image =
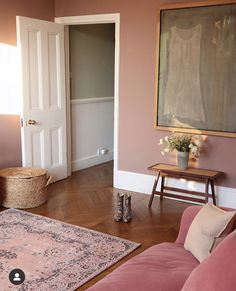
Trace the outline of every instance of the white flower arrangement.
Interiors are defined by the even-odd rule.
[[[160,153],[163,155],[174,150],[176,150],[182,152],[190,152],[193,158],[197,159],[200,155],[200,149],[203,141],[202,136],[198,135],[180,134],[172,134],[171,136],[167,136],[164,138],[160,139],[160,140],[159,144],[164,146],[164,150]]]

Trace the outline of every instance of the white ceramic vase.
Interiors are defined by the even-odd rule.
[[[177,167],[182,170],[186,170],[188,167],[189,156],[189,152],[182,152],[178,151],[177,154]]]

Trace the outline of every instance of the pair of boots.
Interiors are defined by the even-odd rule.
[[[131,196],[126,194],[125,195],[123,194],[118,193],[117,196],[117,205],[114,217],[114,220],[118,222],[119,221],[123,220],[125,222],[130,222],[132,218],[131,205]]]

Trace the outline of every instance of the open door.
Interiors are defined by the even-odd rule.
[[[20,49],[22,73],[22,96],[23,106],[21,123],[22,127],[22,148],[23,166],[38,167],[46,168],[53,177],[53,182],[67,177],[67,161],[66,138],[66,111],[65,88],[65,72],[64,49],[64,26],[56,23],[17,16],[17,43]]]

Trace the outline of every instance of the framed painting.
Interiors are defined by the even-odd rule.
[[[198,132],[203,134],[236,137],[236,3],[232,2],[228,3],[205,1],[204,3],[186,4],[165,7],[160,9],[159,13],[158,32],[158,44],[157,46],[158,58],[156,90],[156,105],[155,126],[157,129],[183,132],[190,132],[194,133]]]

